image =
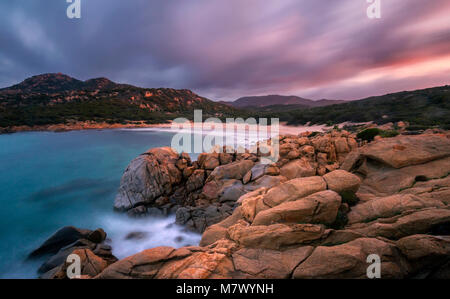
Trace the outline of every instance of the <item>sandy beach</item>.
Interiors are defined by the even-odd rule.
[[[0,128],[0,133],[14,133],[19,132],[40,131],[61,132],[77,130],[91,130],[114,129],[134,129],[151,130],[155,129],[167,131],[175,130],[176,131],[180,131],[181,127],[184,129],[188,129],[189,125],[193,129],[200,129],[202,124],[196,124],[192,123],[179,125],[179,129],[172,128],[172,122],[153,124],[146,124],[144,121],[126,124],[114,123],[116,124],[111,124],[104,122],[98,123],[100,122],[85,121],[87,122],[75,122],[67,124],[60,124],[36,126],[17,126],[5,128]],[[291,126],[284,123],[279,124],[279,134],[284,135],[297,135],[304,132],[316,132],[314,131],[323,132],[330,128],[325,125],[315,125],[309,126],[305,125],[301,126]],[[259,131],[266,128],[266,126],[247,126],[246,130],[250,130]],[[211,130],[209,124],[203,126],[203,130],[207,131]],[[221,130],[220,126],[216,125],[215,126],[214,130]]]

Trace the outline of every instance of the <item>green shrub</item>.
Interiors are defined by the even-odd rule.
[[[376,128],[370,128],[360,132],[357,134],[357,138],[368,141],[373,141],[375,137],[376,136],[380,135],[380,134],[382,131],[380,129]]]
[[[429,126],[421,125],[411,125],[406,128],[407,131],[416,131],[425,130],[429,128]]]
[[[381,137],[386,138],[391,138],[399,135],[399,133],[397,131],[393,130],[385,130],[387,131],[382,131],[380,134]]]

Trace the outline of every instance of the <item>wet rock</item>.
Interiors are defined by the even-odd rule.
[[[175,242],[178,243],[179,243],[183,242],[184,238],[182,236],[178,236],[175,238]]]
[[[139,240],[144,239],[148,237],[148,233],[146,232],[130,232],[125,236],[125,240]]]
[[[107,235],[105,231],[103,229],[99,228],[89,234],[87,237],[88,240],[98,244],[99,243],[101,243],[106,239]]]
[[[148,211],[147,207],[143,206],[139,206],[128,210],[127,215],[130,217],[136,218],[139,217],[146,216]]]
[[[92,233],[89,230],[79,229],[72,226],[68,226],[59,230],[48,239],[40,246],[32,252],[30,253],[29,258],[37,258],[49,254],[53,254],[57,253],[60,249],[77,241],[77,240],[86,238]]]
[[[208,227],[221,221],[231,215],[233,211],[233,208],[227,205],[218,206],[216,205],[211,205],[205,208],[201,207],[183,207],[177,210],[176,215],[176,223],[180,225],[184,225],[188,230],[201,233]]]
[[[108,265],[117,261],[116,257],[112,255],[112,251],[111,247],[105,244],[106,234],[101,228],[94,231],[84,230],[71,227],[65,227],[57,232],[44,243],[40,248],[46,248],[46,254],[51,253],[52,255],[39,267],[38,272],[41,278],[48,279],[63,279],[67,278],[66,272],[67,266],[67,257],[71,254],[79,254],[82,267],[82,275],[89,277],[95,276],[103,270]],[[52,250],[47,250],[50,243]],[[69,240],[74,242],[66,244]]]
[[[169,147],[153,149],[138,157],[129,164],[122,178],[118,194],[115,199],[114,207],[118,210],[128,210],[140,205],[153,203],[159,196],[168,195],[173,191],[173,186],[180,182],[182,178],[182,172],[176,166],[179,155]]]

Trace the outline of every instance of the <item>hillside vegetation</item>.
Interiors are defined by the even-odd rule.
[[[281,112],[269,112],[264,115],[271,116],[277,116],[292,125],[305,124],[309,122],[312,124],[335,124],[348,121],[355,122],[366,122],[373,121],[379,124],[391,122],[406,121],[415,126],[437,126],[450,128],[450,86],[445,86],[413,91],[407,91],[380,96],[370,97],[365,99],[330,106],[301,109]]]
[[[25,125],[29,126],[38,125],[59,124],[71,121],[93,121],[113,123],[126,123],[132,121],[144,121],[148,123],[161,123],[180,117],[192,118],[194,109],[202,109],[204,117],[231,117],[241,113],[235,108],[214,102],[198,95],[189,90],[180,90],[164,88],[154,89],[141,88],[122,84],[117,84],[104,78],[81,81],[62,74],[47,74],[30,78],[19,84],[5,89],[0,90],[0,127],[18,126]]]

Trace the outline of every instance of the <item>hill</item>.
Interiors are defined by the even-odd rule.
[[[244,97],[240,98],[235,101],[231,102],[221,102],[237,108],[244,108],[251,109],[258,108],[259,111],[268,111],[272,110],[274,111],[287,110],[283,108],[293,109],[292,107],[300,108],[315,107],[325,106],[335,104],[343,103],[345,101],[338,101],[322,99],[323,100],[315,101],[295,96],[268,95],[266,96],[256,96]],[[284,106],[290,106],[288,107],[282,107]]]
[[[63,124],[69,121],[93,121],[113,123],[126,123],[132,121],[144,121],[148,123],[159,123],[179,117],[193,118],[193,109],[202,109],[204,117],[232,117],[240,112],[236,109],[229,106],[214,102],[185,89],[179,90],[167,88],[142,88],[124,84],[117,84],[105,78],[100,78],[83,81],[59,73],[57,74],[45,74],[31,77],[16,85],[6,88],[0,89],[0,127],[45,125],[52,124]]]
[[[347,121],[356,122],[364,122],[373,121],[379,124],[401,121],[407,121],[416,126],[433,126],[450,127],[450,86],[444,86],[412,91],[406,91],[378,96],[369,97],[364,99],[340,104],[323,107],[317,107],[305,109],[297,109],[287,112],[276,113],[272,112],[265,114],[279,117],[283,120],[293,125],[311,123],[311,124],[340,123]]]

